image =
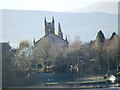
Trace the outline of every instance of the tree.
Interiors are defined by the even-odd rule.
[[[30,47],[30,45],[31,45],[29,41],[25,40],[24,40],[20,42],[19,47],[21,49],[26,47]]]
[[[97,35],[93,45],[95,46],[93,47],[95,47],[97,52],[96,53],[96,58],[98,62],[99,70],[100,71],[101,71],[101,67],[103,60],[102,54],[104,45],[105,39],[104,35],[101,30],[100,30]]]
[[[17,68],[15,69],[22,70],[28,70],[31,66],[31,60],[32,50],[32,46],[30,42],[26,40],[25,41],[21,41],[19,45],[19,47],[16,51],[15,58],[14,56],[15,60],[14,63],[15,61],[15,65]]]
[[[97,38],[99,42],[103,43],[105,39],[103,32],[100,30],[98,33],[96,38]]]

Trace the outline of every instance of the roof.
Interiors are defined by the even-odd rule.
[[[2,48],[2,50],[10,50],[11,49],[11,45],[10,47],[9,42],[4,42],[0,43],[0,48]]]
[[[45,35],[40,39],[36,42],[34,43],[36,44],[42,40],[44,38],[49,36],[50,34],[55,37],[67,43],[68,45],[68,42],[62,38],[56,35],[57,34],[50,33],[46,35]]]

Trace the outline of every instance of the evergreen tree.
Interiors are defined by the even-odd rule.
[[[99,41],[103,43],[105,39],[103,32],[100,30],[97,35],[98,42]]]

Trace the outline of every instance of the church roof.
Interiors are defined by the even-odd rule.
[[[62,38],[56,35],[57,34],[50,33],[46,35],[45,35],[35,43],[35,45],[40,42],[43,38],[49,37],[49,39],[55,40],[59,40],[58,39],[68,44],[68,42]]]

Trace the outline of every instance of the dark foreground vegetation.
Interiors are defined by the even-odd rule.
[[[79,38],[80,37],[76,37],[74,41],[70,43],[69,44],[69,48],[64,51],[65,52],[60,51],[59,52],[57,48],[52,48],[45,43],[44,44],[42,50],[39,47],[35,48],[27,41],[21,41],[19,48],[15,49],[14,50],[10,48],[5,50],[4,48],[2,51],[2,71],[3,87],[21,87],[33,85],[38,84],[45,85],[46,82],[53,81],[61,81],[59,80],[67,81],[71,81],[82,80],[79,78],[83,77],[84,78],[92,76],[103,76],[106,74],[112,74],[116,76],[119,76],[120,63],[119,48],[118,49],[119,45],[120,38],[117,34],[113,33],[111,37],[108,39],[105,38],[103,33],[101,32],[103,31],[99,31],[96,37],[96,39],[90,42],[86,43],[82,43]],[[50,75],[52,75],[53,78],[50,78]],[[35,73],[40,73],[38,74]]]

